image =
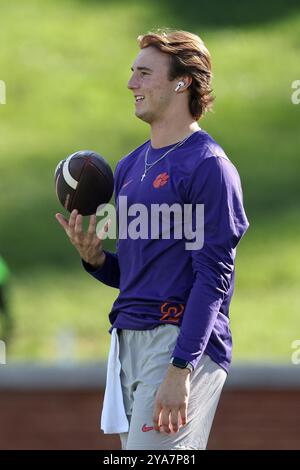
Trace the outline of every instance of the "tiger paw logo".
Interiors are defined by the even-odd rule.
[[[157,189],[163,186],[168,182],[169,178],[169,176],[167,172],[165,172],[163,173],[158,175],[154,181],[153,182],[153,187]]]
[[[184,310],[184,305],[182,304],[175,304],[167,302],[166,302],[161,305],[160,310],[160,311],[162,315],[160,319],[160,321],[168,321],[174,323],[178,323],[182,314]]]

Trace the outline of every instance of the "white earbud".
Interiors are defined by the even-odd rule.
[[[184,82],[183,81],[179,81],[174,91],[178,91],[183,85],[184,87]]]

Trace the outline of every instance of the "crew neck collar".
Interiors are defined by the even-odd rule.
[[[180,141],[176,142],[166,146],[155,148],[157,147],[152,147],[151,140],[151,139],[149,140],[150,146],[150,152],[153,154],[163,152],[168,150],[174,146],[176,146]],[[193,138],[193,137],[203,131],[202,130],[200,127],[200,129],[192,133],[187,140],[187,142],[190,142]],[[184,140],[183,138],[182,140]]]

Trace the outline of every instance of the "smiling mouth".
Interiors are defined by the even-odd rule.
[[[136,95],[135,98],[135,103],[138,103],[144,100],[146,98],[142,95]]]

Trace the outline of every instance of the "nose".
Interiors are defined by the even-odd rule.
[[[128,89],[132,90],[138,88],[138,84],[135,76],[134,73],[129,80],[127,85]]]

